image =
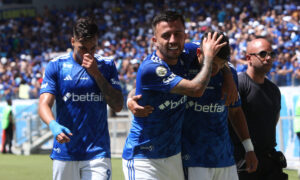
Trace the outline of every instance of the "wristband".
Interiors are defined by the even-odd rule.
[[[127,100],[126,104],[128,108],[128,105],[129,101],[133,100],[131,99],[133,98],[127,98]]]
[[[252,143],[250,138],[248,138],[244,140],[243,139],[242,143],[246,152],[253,151],[254,151],[254,147]]]
[[[61,125],[57,122],[55,121],[57,120],[51,120],[49,124],[49,127],[51,131],[55,138],[57,138],[55,137],[61,133],[65,133],[66,135],[72,132],[67,128],[66,127]]]

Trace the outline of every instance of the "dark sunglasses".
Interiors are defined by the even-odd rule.
[[[250,55],[257,55],[261,58],[265,58],[268,54],[271,58],[275,58],[276,54],[274,51],[269,52],[265,51],[261,51],[258,53],[250,53]]]

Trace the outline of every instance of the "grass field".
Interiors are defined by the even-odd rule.
[[[52,162],[49,157],[49,155],[35,155],[27,156],[5,155],[0,155],[0,179],[3,180],[52,180]],[[117,158],[112,158],[112,180],[123,180],[124,178],[123,174],[122,169],[121,159]],[[285,170],[289,175],[289,180],[297,180],[297,172],[293,170]]]

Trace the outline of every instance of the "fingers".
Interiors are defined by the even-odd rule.
[[[90,68],[92,65],[94,61],[94,58],[89,54],[84,54],[83,57],[82,66],[86,68]]]
[[[147,105],[143,107],[143,106],[136,107],[133,111],[132,111],[135,116],[138,117],[145,117],[149,116],[153,111],[155,109],[151,106]]]
[[[248,152],[247,151],[246,158],[246,169],[248,172],[249,173],[255,172],[257,168],[258,162],[258,161],[254,152],[252,151]]]
[[[142,95],[136,95],[131,98],[135,101],[137,101],[142,98]]]
[[[56,140],[61,144],[70,142],[70,138],[64,133],[59,133],[61,134],[57,135]],[[68,134],[72,136],[72,133]]]

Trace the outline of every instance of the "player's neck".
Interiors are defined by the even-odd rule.
[[[164,61],[169,65],[176,65],[178,61],[178,58],[174,59],[171,59],[164,56],[158,51],[156,51],[156,54],[160,59]]]

